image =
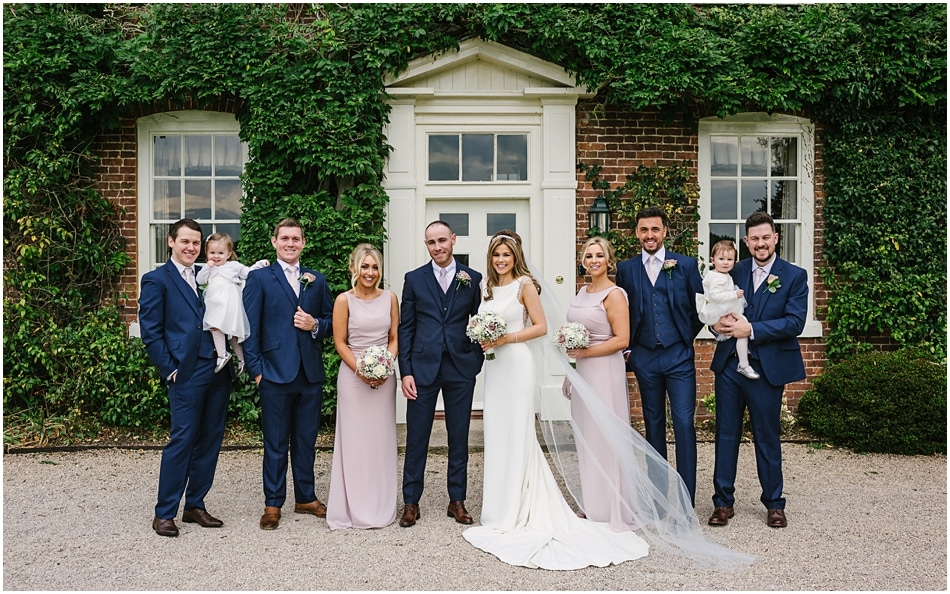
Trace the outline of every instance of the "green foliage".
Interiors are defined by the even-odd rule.
[[[73,346],[86,325],[102,330],[119,271],[128,270],[129,258],[118,227],[122,213],[91,188],[97,165],[91,148],[99,135],[119,125],[121,119],[196,103],[199,109],[232,100],[251,159],[245,169],[241,253],[243,259],[274,258],[269,242],[274,223],[284,215],[301,219],[308,240],[302,262],[327,274],[332,291],[347,289],[346,256],[358,242],[383,243],[387,197],[380,187],[387,153],[384,76],[401,72],[412,58],[441,53],[473,35],[506,44],[563,66],[598,95],[598,100],[632,109],[658,109],[666,115],[708,113],[724,116],[746,111],[814,113],[825,131],[825,245],[832,274],[830,354],[848,352],[874,332],[887,331],[901,343],[929,342],[936,354],[944,353],[946,281],[942,252],[945,243],[946,7],[938,4],[694,5],[682,4],[191,4],[4,4],[3,9],[4,81],[4,313],[5,421],[18,410],[36,411],[53,428],[70,414],[69,395],[49,379],[68,373],[52,336]],[[625,185],[604,193],[625,219],[641,204],[660,202],[678,216],[671,248],[695,255],[695,188],[678,168],[640,168]],[[109,325],[110,352],[136,352],[109,382],[126,384],[130,398],[111,403],[110,422],[147,424],[167,413],[143,409],[157,397],[146,360]],[[253,389],[241,380],[230,412],[243,423],[254,423],[257,406]],[[335,402],[335,354],[329,352],[328,408]],[[81,389],[99,399],[101,380],[83,375]],[[637,251],[617,234],[611,237],[623,251]]]
[[[826,188],[829,198],[824,210],[827,238],[823,253],[830,266],[823,275],[831,291],[827,314],[829,324],[828,355],[835,361],[854,352],[868,349],[871,336],[886,334],[902,345],[924,345],[937,357],[946,357],[946,256],[943,250],[947,243],[946,160],[946,110],[917,108],[912,113],[867,115],[858,121],[846,121],[827,135],[825,153]]]
[[[669,250],[696,257],[698,245],[697,234],[699,185],[691,179],[689,162],[685,161],[680,165],[668,167],[660,166],[641,166],[633,173],[627,175],[627,182],[611,190],[609,183],[600,178],[601,165],[578,164],[578,169],[585,172],[585,177],[594,189],[601,190],[612,212],[627,229],[619,231],[613,230],[601,234],[609,239],[616,251],[617,259],[624,259],[639,253],[641,248],[634,232],[637,213],[644,208],[656,206],[664,210],[669,220],[668,234],[665,244]]]
[[[806,392],[799,403],[798,412],[803,424],[818,438],[862,452],[876,452],[902,454],[947,454],[947,439],[946,362],[938,363],[927,353],[919,349],[906,349],[894,352],[880,352],[859,354],[829,368],[814,381],[814,388]]]

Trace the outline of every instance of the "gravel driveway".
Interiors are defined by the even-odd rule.
[[[788,529],[766,528],[751,444],[743,444],[740,455],[736,516],[727,527],[714,529],[704,525],[711,511],[712,444],[700,443],[698,513],[707,534],[759,558],[755,564],[734,574],[712,571],[657,550],[646,558],[612,567],[560,572],[511,567],[469,545],[460,535],[464,528],[445,516],[445,455],[431,454],[420,522],[409,530],[395,524],[381,530],[329,532],[323,519],[293,514],[288,505],[279,530],[263,531],[257,527],[262,508],[260,450],[222,451],[215,484],[206,501],[209,511],[226,522],[222,529],[207,529],[179,522],[179,538],[162,538],[151,530],[160,454],[157,450],[90,450],[62,453],[6,454],[3,459],[3,589],[14,590],[947,590],[947,457],[864,455],[797,444],[783,444]],[[468,508],[477,519],[481,500],[482,454],[471,453]],[[320,450],[316,462],[318,495],[326,498],[332,453]]]

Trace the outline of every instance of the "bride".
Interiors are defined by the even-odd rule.
[[[463,535],[470,543],[512,565],[557,570],[569,570],[592,566],[601,567],[647,556],[649,545],[633,531],[613,532],[607,524],[588,521],[577,516],[564,499],[537,440],[535,432],[534,407],[538,387],[537,362],[526,342],[545,337],[547,328],[540,296],[540,286],[528,270],[522,251],[520,238],[514,231],[504,230],[492,237],[489,246],[488,272],[482,286],[483,298],[480,311],[492,311],[504,317],[507,323],[507,333],[496,341],[482,345],[485,350],[495,348],[495,358],[485,363],[484,430],[484,487],[480,526],[466,530]]]

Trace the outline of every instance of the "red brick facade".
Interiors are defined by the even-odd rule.
[[[624,182],[627,175],[641,165],[676,165],[685,159],[692,162],[694,176],[698,152],[698,133],[681,122],[666,122],[658,112],[631,112],[587,102],[577,106],[577,158],[579,162],[602,165],[601,178],[613,186]],[[119,218],[123,236],[128,240],[127,251],[133,260],[121,274],[119,304],[128,323],[137,320],[138,277],[135,261],[138,252],[137,139],[136,121],[138,117],[166,110],[195,109],[190,101],[183,106],[169,105],[122,119],[120,129],[100,135],[93,150],[101,157],[100,170],[95,187],[105,197],[125,211]],[[808,379],[788,386],[786,392],[789,408],[794,411],[801,396],[811,385],[811,380],[822,371],[825,361],[825,348],[822,338],[801,339]],[[824,226],[822,215],[823,197],[820,134],[816,131],[815,164],[815,190],[814,263],[816,271],[820,268]],[[699,340],[696,345],[698,380],[697,398],[701,399],[713,391],[714,377],[709,367],[715,344],[709,340]],[[587,212],[598,193],[585,181],[583,173],[579,173],[577,199],[577,249],[587,237]],[[817,273],[812,293],[819,316],[828,302],[828,291]],[[642,413],[635,377],[629,374],[631,389],[631,409],[634,417],[640,417]],[[220,104],[204,109],[235,113],[240,106],[234,100],[222,100]],[[708,415],[701,403],[697,411],[700,416]],[[585,281],[577,278],[578,287]],[[614,228],[621,229],[615,221]]]
[[[602,165],[600,178],[614,187],[624,183],[627,175],[641,165],[674,166],[688,159],[692,164],[692,172],[695,178],[698,158],[698,133],[680,120],[669,122],[657,111],[628,111],[587,101],[577,106],[577,160],[582,163]],[[802,338],[801,345],[808,379],[787,386],[786,393],[789,409],[796,410],[798,401],[824,367],[825,361],[824,339],[818,338]],[[814,264],[816,272],[822,265],[821,249],[824,227],[822,213],[824,198],[822,179],[822,151],[819,126],[816,128],[814,168],[815,212],[814,238]],[[701,399],[714,391],[714,375],[709,368],[716,343],[711,340],[696,340],[697,398]],[[578,251],[587,237],[587,213],[598,193],[586,180],[583,172],[578,172],[577,231]],[[818,273],[810,292],[820,319],[830,296]],[[642,408],[634,374],[627,375],[631,389],[631,416],[642,417]],[[627,230],[626,224],[613,221],[613,230]],[[699,416],[709,415],[700,402],[696,411]],[[578,277],[578,287],[585,281]],[[692,114],[698,120],[702,115]]]

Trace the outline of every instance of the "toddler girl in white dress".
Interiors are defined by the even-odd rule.
[[[207,263],[196,275],[196,282],[200,285],[206,285],[203,295],[206,308],[203,320],[203,329],[211,331],[217,355],[216,374],[232,359],[226,347],[229,341],[238,359],[238,374],[242,373],[245,365],[241,344],[250,334],[249,322],[243,307],[242,294],[244,283],[249,271],[268,266],[268,260],[260,260],[250,267],[245,266],[238,261],[235,253],[232,239],[225,233],[214,233],[207,238],[205,248]]]
[[[743,311],[745,307],[744,291],[736,286],[729,273],[735,265],[737,254],[735,244],[729,240],[721,240],[712,247],[710,257],[715,268],[708,271],[703,280],[704,294],[695,295],[699,320],[710,326],[716,323],[724,315],[731,313],[744,320]],[[739,361],[738,372],[750,379],[759,379],[760,375],[749,365],[748,337],[736,338],[736,351]],[[727,340],[729,336],[717,335],[717,341]]]

